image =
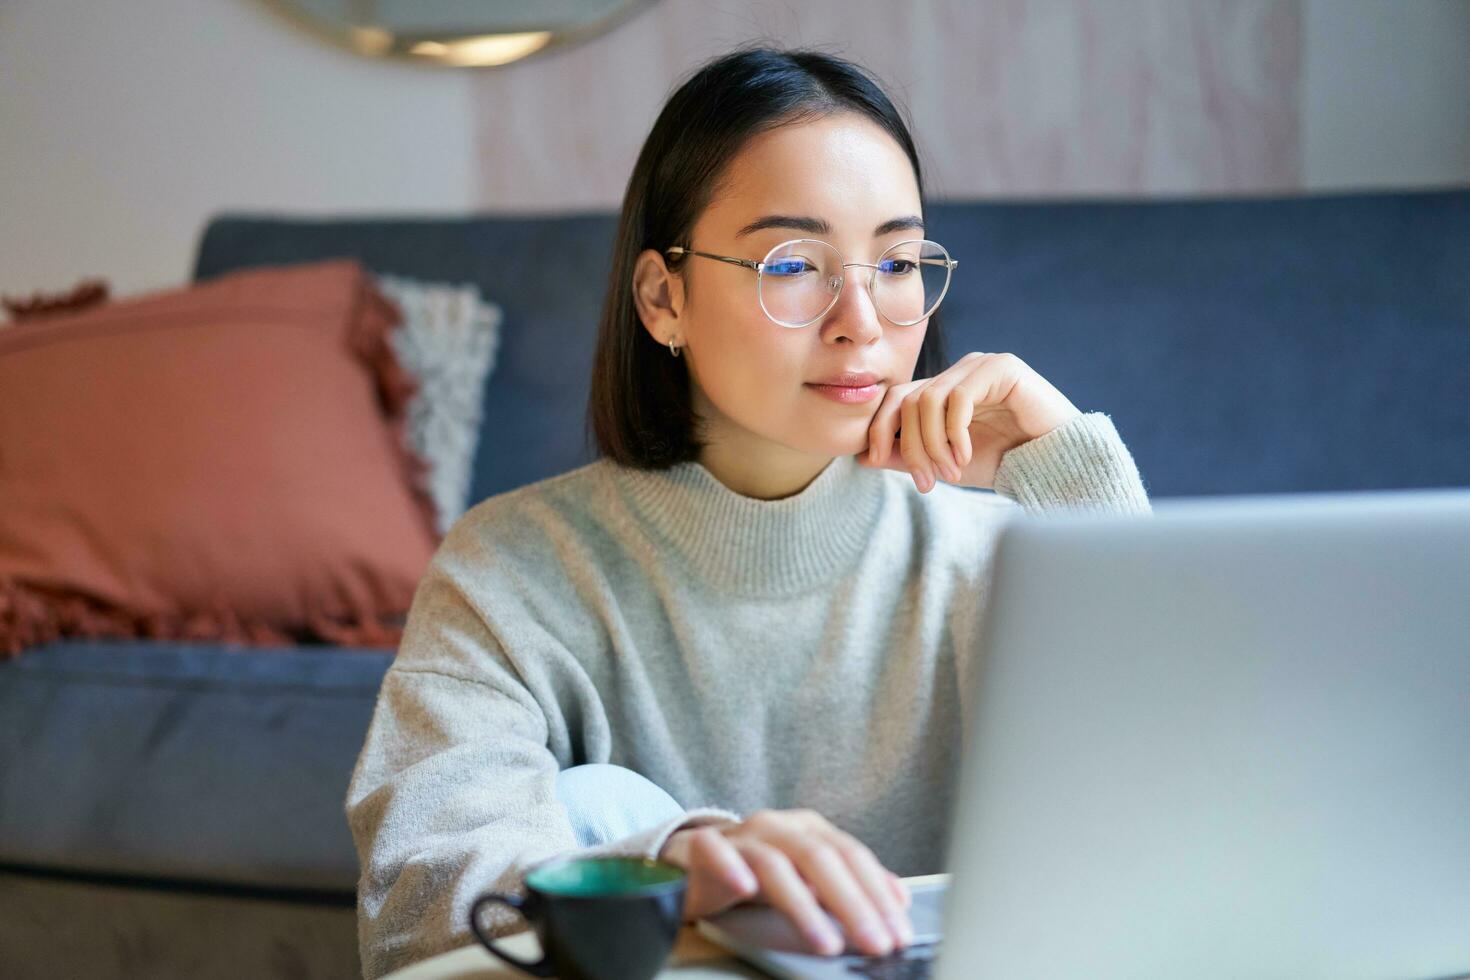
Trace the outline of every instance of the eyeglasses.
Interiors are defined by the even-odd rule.
[[[909,240],[893,244],[880,255],[876,263],[845,262],[834,246],[816,239],[796,239],[778,244],[760,261],[703,252],[677,246],[665,250],[666,255],[696,255],[741,266],[757,272],[758,299],[765,314],[778,325],[790,328],[804,327],[824,316],[836,303],[845,282],[844,269],[854,266],[870,269],[867,285],[876,310],[886,319],[899,326],[915,325],[932,314],[946,294],[956,262],[940,244],[929,240]]]

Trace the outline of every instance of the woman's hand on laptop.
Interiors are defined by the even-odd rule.
[[[856,948],[870,955],[883,955],[912,941],[912,928],[907,911],[912,899],[898,877],[883,867],[869,848],[810,809],[757,811],[738,824],[681,829],[668,837],[658,858],[687,870],[690,877],[683,918],[692,920],[712,915],[745,900],[763,901],[781,911],[806,938],[813,951],[833,956],[843,950],[842,937],[832,930],[823,907],[838,920]]]
[[[889,386],[870,423],[868,449],[857,456],[862,465],[909,473],[920,492],[929,493],[941,477],[957,486],[991,488],[1004,453],[1065,423],[1082,414],[1059,390],[1013,353],[970,352],[936,376]]]

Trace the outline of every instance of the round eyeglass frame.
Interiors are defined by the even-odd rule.
[[[709,258],[751,269],[757,273],[757,293],[759,305],[770,320],[780,326],[792,329],[800,329],[823,318],[835,305],[846,285],[846,274],[837,275],[838,287],[825,307],[813,317],[800,323],[790,323],[775,317],[765,305],[764,293],[761,287],[764,270],[770,263],[771,256],[779,250],[802,243],[820,244],[830,249],[842,259],[841,252],[829,243],[819,239],[800,238],[781,242],[769,250],[763,259],[759,261],[695,250],[676,245],[665,250],[664,255],[691,255]],[[932,315],[944,298],[952,281],[952,274],[958,263],[941,244],[930,239],[911,239],[891,244],[878,258],[880,263],[886,254],[904,245],[924,243],[934,246],[943,255],[942,259],[926,260],[941,262],[946,270],[946,282],[934,302],[920,317],[907,321],[894,320],[882,311],[874,298],[874,307],[884,319],[898,326],[913,326]],[[879,264],[841,261],[841,269],[856,266],[870,269],[868,284],[870,298]]]

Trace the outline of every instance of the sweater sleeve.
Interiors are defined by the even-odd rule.
[[[541,862],[568,856],[620,855],[656,858],[669,834],[683,826],[740,819],[719,808],[697,808],[614,842],[579,848],[567,812],[556,796],[557,760],[548,746],[548,720],[486,623],[452,581],[438,555],[416,591],[397,658],[384,677],[367,735],[349,786],[345,809],[359,859],[358,927],[363,973],[370,980],[422,959],[474,942],[467,918],[474,899],[488,890],[524,894],[523,875]],[[521,930],[527,925],[512,909],[497,905],[483,913],[482,923],[496,936]]]
[[[1015,447],[1004,454],[994,480],[994,491],[1022,505],[1029,512],[1060,510],[1084,511],[1089,510],[1142,514],[1153,512],[1136,464],[1108,415],[1095,411],[1079,415],[1046,434]]]

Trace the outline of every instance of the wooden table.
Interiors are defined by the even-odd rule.
[[[521,980],[530,976],[500,959],[477,943],[420,962],[388,975],[386,980]],[[730,954],[702,937],[693,925],[681,927],[668,963],[658,976],[688,980],[702,980],[706,978],[761,978],[765,975],[741,963]],[[540,956],[540,947],[533,931],[528,930],[498,940],[513,954],[534,960]]]
[[[530,975],[506,963],[477,942],[417,963],[388,975],[384,980],[523,980]],[[708,941],[691,924],[681,928],[667,964],[658,976],[686,980],[712,980],[716,978],[763,978],[764,974],[744,964],[722,948]],[[540,945],[533,931],[528,930],[502,939],[497,938],[512,954],[533,960],[540,956]],[[906,877],[903,882],[910,887],[943,879],[946,875]]]

